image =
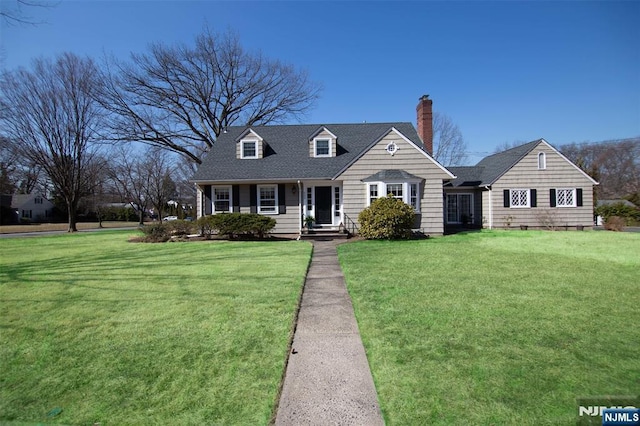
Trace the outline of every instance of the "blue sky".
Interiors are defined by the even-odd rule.
[[[316,108],[304,120],[309,123],[416,121],[415,107],[420,96],[427,93],[434,100],[434,110],[449,115],[463,132],[473,163],[500,144],[542,138],[557,146],[571,142],[594,141],[640,136],[640,1],[585,2],[581,1],[508,2],[352,1],[345,2],[305,1],[258,2],[182,1],[61,1],[53,8],[25,10],[33,18],[47,23],[36,26],[1,25],[2,66],[7,70],[29,65],[32,58],[68,51],[100,58],[104,52],[122,58],[145,49],[151,42],[190,44],[205,25],[218,32],[231,28],[239,33],[243,45],[306,70],[325,87]],[[4,7],[15,5],[15,0],[0,0]]]

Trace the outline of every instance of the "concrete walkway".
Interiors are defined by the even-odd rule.
[[[276,418],[276,425],[384,425],[374,384],[358,329],[350,297],[347,292],[344,277],[337,258],[336,241],[315,241],[313,255],[304,290],[296,329]]]

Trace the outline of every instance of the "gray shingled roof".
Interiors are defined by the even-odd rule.
[[[407,122],[388,123],[334,124],[246,126],[231,126],[226,132],[220,135],[193,177],[193,181],[292,180],[297,179],[329,179],[334,177],[394,127],[417,146],[422,147],[422,143],[413,125]],[[261,137],[268,146],[263,159],[236,159],[236,141],[248,127]],[[338,145],[336,157],[314,158],[309,156],[309,141],[319,129],[324,128],[336,135]]]
[[[370,176],[361,180],[364,182],[370,182],[385,181],[390,182],[395,180],[399,181],[414,180],[423,180],[423,179],[407,172],[402,170],[389,169],[391,170],[383,170]]]
[[[539,139],[498,153],[488,156],[484,158],[474,166],[460,167],[449,167],[449,170],[457,176],[450,184],[455,187],[462,186],[480,186],[491,185],[515,165],[538,145],[543,139]]]

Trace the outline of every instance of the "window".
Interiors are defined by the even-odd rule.
[[[42,197],[38,197],[40,196],[36,197],[35,196],[34,203],[37,204],[43,204],[43,200]]]
[[[259,186],[258,189],[259,194],[258,201],[258,213],[265,214],[277,214],[278,212],[277,207],[278,203],[277,196],[277,186]]]
[[[387,195],[391,195],[395,198],[400,200],[412,206],[416,212],[420,212],[420,199],[419,184],[415,182],[392,183],[378,182],[373,183],[368,183],[368,205],[371,205],[371,203],[381,196]]]
[[[576,207],[576,202],[575,189],[556,189],[556,207]]]
[[[452,224],[469,224],[473,222],[473,194],[462,193],[458,194],[446,194],[446,213],[447,223]]]
[[[395,198],[403,200],[403,184],[387,184],[387,194],[391,194]]]
[[[258,158],[257,152],[258,150],[258,142],[256,141],[243,141],[241,142],[242,148],[241,158],[245,159],[248,158]]]
[[[394,143],[396,142],[391,142],[387,145],[386,146],[386,151],[393,156],[397,151],[398,150],[398,146]]]
[[[414,183],[409,183],[410,189],[410,202],[409,204],[413,207],[415,211],[419,211],[419,207],[418,204],[419,200],[418,195],[418,184]]]
[[[23,218],[27,218],[31,219],[32,217],[32,210],[22,210],[22,216]]]
[[[334,212],[334,216],[339,217],[340,215],[340,187],[334,187],[334,205],[335,207]]]
[[[517,189],[515,190],[510,190],[510,207],[515,208],[529,207],[529,189]]]
[[[369,187],[369,205],[371,204],[379,197],[378,192],[378,184],[370,184]]]
[[[316,139],[315,142],[315,156],[318,157],[326,157],[331,156],[331,147],[330,140],[326,139]]]
[[[309,214],[313,209],[313,189],[310,187],[308,187],[307,190],[307,213]]]
[[[214,214],[218,213],[231,212],[232,203],[231,202],[231,187],[213,187],[213,212]]]
[[[545,170],[546,168],[546,155],[544,152],[540,152],[538,155],[538,169],[541,170]]]

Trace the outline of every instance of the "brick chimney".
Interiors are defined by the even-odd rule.
[[[429,97],[429,95],[423,95],[419,100],[417,107],[417,131],[419,136],[422,140],[425,149],[431,156],[433,153],[433,129],[432,106],[432,101]]]

